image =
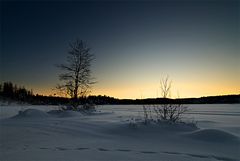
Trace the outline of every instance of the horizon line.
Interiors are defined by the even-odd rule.
[[[108,97],[120,100],[139,100],[154,99],[165,99],[162,97],[156,97],[140,98],[119,98],[112,96],[107,95],[103,95],[99,94],[100,95],[89,95],[85,97],[94,96],[98,97],[96,96]],[[184,97],[180,98],[182,97],[178,98],[164,98],[167,99],[195,99],[207,97],[214,97],[229,96],[236,96],[240,95],[240,93],[236,94],[238,93],[233,93],[235,94],[224,94],[220,95],[222,94],[216,95],[208,95],[197,97]],[[39,95],[37,96],[52,97],[67,98],[71,98],[70,97],[66,97],[53,95],[48,95],[38,94],[34,94],[34,96],[35,96]]]

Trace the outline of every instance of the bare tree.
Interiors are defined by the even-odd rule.
[[[172,82],[173,81],[169,80],[169,76],[165,76],[167,77],[161,79],[160,82],[160,86],[162,97],[165,98],[171,97],[171,92]]]
[[[181,120],[183,114],[188,110],[186,106],[185,106],[180,103],[177,104],[172,102],[174,100],[168,100],[168,99],[171,95],[172,81],[168,79],[170,78],[168,76],[166,77],[161,79],[160,82],[160,88],[163,100],[164,101],[163,104],[157,105],[153,105],[143,106],[143,111],[145,123],[146,124],[153,120],[159,121],[168,121],[172,123],[174,123]]]
[[[90,89],[91,85],[95,83],[93,80],[91,71],[90,66],[91,68],[91,63],[94,59],[94,55],[90,53],[90,49],[91,48],[87,47],[86,43],[81,40],[77,40],[69,45],[70,47],[67,58],[67,62],[64,64],[57,65],[64,72],[59,75],[59,80],[63,82],[63,84],[59,85],[57,85],[57,89],[62,92],[69,96],[71,98],[73,107],[76,108],[79,104],[78,98],[81,97],[85,97],[90,91]]]
[[[181,103],[176,104],[172,103],[168,103],[166,102],[160,106],[156,106],[155,105],[154,110],[157,115],[159,119],[163,120],[167,120],[172,122],[176,122],[180,120],[183,114],[187,111],[187,107],[182,105]],[[168,76],[166,77],[161,79],[160,83],[160,87],[162,95],[163,98],[166,99],[170,97],[171,95],[171,91],[172,83],[171,79],[170,81]]]
[[[160,81],[160,86],[162,97],[165,99],[171,96],[171,92],[170,94],[171,91],[172,81],[169,81],[169,77],[167,76],[166,78],[162,78]],[[167,119],[168,112],[170,107],[166,104],[163,104],[161,109],[157,108],[160,113],[161,118],[165,120]]]

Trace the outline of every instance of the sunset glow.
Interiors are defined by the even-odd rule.
[[[92,65],[92,72],[97,82],[92,89],[92,95],[106,95],[121,98],[150,98],[161,97],[159,80],[167,74],[173,82],[172,93],[172,98],[181,97],[197,97],[215,95],[240,94],[240,88],[239,19],[239,6],[237,1],[187,1],[183,3],[162,1],[141,2],[127,1],[113,3],[109,1],[99,2],[87,2],[83,1],[75,2],[45,2],[33,3],[29,1],[23,2],[7,1],[3,3],[1,19],[2,23],[1,70],[1,76],[0,81],[10,81],[33,90],[35,94],[50,95],[55,95],[57,91],[53,90],[59,82],[58,78],[59,70],[55,65],[65,62],[68,50],[68,44],[77,37],[87,42],[96,58]]]

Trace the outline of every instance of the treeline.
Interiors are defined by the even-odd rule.
[[[0,85],[0,96],[3,98],[15,100],[20,101],[29,101],[29,100],[33,95],[33,94],[32,90],[28,90],[23,86],[19,86],[15,84],[14,84],[11,82],[5,82],[1,84]]]
[[[104,105],[108,104],[117,105],[123,104],[121,105],[134,104],[166,104],[170,103],[179,104],[223,104],[236,103],[240,103],[240,95],[230,95],[216,96],[212,96],[197,98],[189,98],[175,99],[159,98],[137,99],[119,99],[112,97],[99,95],[97,96],[91,96],[79,98],[79,99],[80,104],[89,104]],[[23,86],[19,86],[10,82],[5,82],[1,84],[0,85],[0,99],[4,101],[15,101],[32,104],[39,105],[65,105],[70,103],[71,99],[63,97],[49,96],[38,95],[38,94],[34,95],[32,90],[28,90]]]
[[[235,104],[240,103],[240,95],[223,95],[221,96],[211,96],[196,98],[181,98],[177,99],[159,98],[154,98],[142,99],[130,100],[132,99],[118,100],[119,104]]]

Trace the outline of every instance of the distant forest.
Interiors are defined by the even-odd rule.
[[[165,104],[169,103],[180,104],[225,104],[240,103],[240,94],[238,95],[232,95],[212,96],[196,98],[181,98],[177,99],[159,98],[136,99],[120,99],[112,97],[100,95],[96,96],[91,95],[87,97],[78,98],[82,105],[83,104],[90,103],[88,104],[104,105],[108,104],[112,105],[137,104]],[[69,104],[70,100],[70,98],[63,97],[49,96],[37,95],[39,94],[33,94],[33,91],[27,89],[23,86],[19,86],[10,82],[5,82],[0,84],[0,99],[4,102],[9,102],[14,101],[22,103],[27,103],[37,105],[64,105]]]

